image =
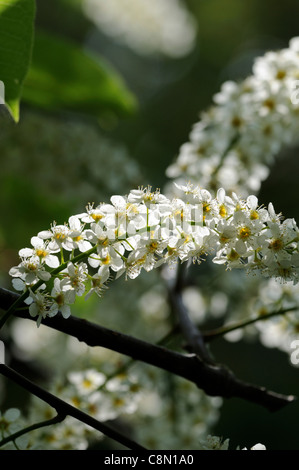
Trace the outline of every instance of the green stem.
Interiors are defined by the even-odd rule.
[[[26,290],[9,308],[0,320],[0,331],[8,319],[15,311],[18,307],[20,305],[25,301],[28,296],[28,290]],[[36,290],[41,284],[42,286],[43,281],[39,281],[33,288],[32,286],[32,290]]]
[[[51,277],[59,273],[65,269],[70,261],[76,263],[81,261],[89,256],[97,250],[97,244],[95,246],[85,252],[80,254],[65,262],[64,262],[58,267],[50,271]],[[26,290],[10,307],[0,320],[0,331],[5,323],[9,318],[21,304],[25,301],[28,296],[28,290]],[[39,280],[35,285],[31,287],[32,292],[34,292],[46,281]]]
[[[232,138],[227,147],[224,151],[218,164],[214,169],[213,173],[212,174],[213,177],[217,175],[218,172],[221,168],[223,164],[224,160],[228,153],[238,141],[240,137],[240,135],[238,131],[233,138],[232,136]]]
[[[121,258],[124,262],[127,262],[127,258],[120,253],[115,247],[114,250]]]
[[[64,255],[63,248],[60,249],[61,263],[64,263]]]
[[[67,261],[66,261],[63,263],[58,267],[50,271],[50,274],[53,275],[57,274],[66,269],[69,263],[69,262],[76,263],[77,263],[89,257],[89,256],[97,251],[97,245],[95,245],[95,246],[85,252],[83,252],[74,257]]]
[[[8,436],[0,441],[0,447],[1,447],[12,441],[14,441],[18,438],[25,434],[35,430],[61,422],[65,419],[65,415],[63,415],[57,414],[54,418],[42,421],[29,426]]]

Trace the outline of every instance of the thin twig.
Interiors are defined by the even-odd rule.
[[[237,322],[207,331],[203,332],[203,337],[205,342],[209,342],[219,337],[227,334],[238,329],[244,328],[249,325],[254,324],[260,321],[265,321],[276,316],[283,315],[290,312],[298,310],[299,308],[298,306],[293,306],[288,308],[278,310],[261,315],[263,316],[258,316]]]
[[[30,425],[29,426],[18,431],[8,436],[0,441],[0,447],[2,447],[8,443],[12,441],[14,441],[23,435],[33,431],[41,428],[46,427],[62,422],[65,418],[66,416],[61,414],[57,414],[56,416],[50,419],[46,420]]]
[[[98,431],[126,447],[132,450],[146,450],[145,448],[129,438],[120,433],[116,430],[92,417],[75,407],[57,397],[20,374],[4,364],[0,364],[0,374],[11,380],[23,388],[50,405],[51,407],[55,408],[58,414],[64,416],[70,416],[93,428]]]

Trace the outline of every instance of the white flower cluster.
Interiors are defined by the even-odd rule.
[[[149,2],[146,0],[108,0],[84,0],[83,5],[84,12],[89,19],[96,24],[98,28],[106,34],[125,44],[142,55],[162,54],[174,58],[181,57],[189,53],[192,49],[194,45],[196,34],[196,24],[191,14],[180,0],[152,0]]]
[[[161,449],[196,448],[199,440],[203,439],[219,418],[219,411],[222,401],[219,397],[208,397],[193,384],[177,377],[172,382],[172,394],[165,395],[165,384],[163,380],[163,371],[137,367],[134,372],[122,372],[107,376],[93,367],[82,371],[76,369],[68,373],[51,388],[51,392],[61,399],[103,423],[121,419],[130,428],[139,427],[138,442],[147,448],[156,450]],[[104,435],[85,424],[71,417],[67,418],[53,426],[46,426],[24,435],[17,440],[17,447],[11,441],[5,448],[13,449],[18,447],[24,449],[37,450],[41,449],[58,450],[86,450],[103,439]],[[15,432],[27,427],[29,423],[39,423],[54,418],[56,412],[47,404],[34,396],[28,406],[26,418],[21,417],[19,410],[13,409],[6,412],[0,419],[0,430],[5,429],[1,436],[7,437]],[[173,393],[177,398],[174,406]],[[157,385],[153,389],[153,379]],[[11,426],[12,417],[15,425]]]
[[[223,439],[217,436],[208,435],[205,439],[200,441],[200,450],[229,450],[229,439],[227,439],[223,441]]]
[[[9,408],[2,412],[0,410],[0,444],[2,439],[7,439],[11,435],[19,431],[25,427],[26,421],[22,415],[21,416],[21,411],[17,408]],[[27,435],[23,435],[15,439],[14,442],[8,442],[2,449],[9,450],[26,450],[29,446],[29,440]]]
[[[12,338],[15,345],[13,353],[28,360],[35,358],[39,364],[47,364],[47,372],[55,376],[50,391],[69,403],[81,409],[101,421],[120,420],[131,429],[139,429],[135,439],[147,448],[154,449],[196,449],[199,440],[209,433],[219,420],[222,401],[221,397],[209,397],[191,382],[174,375],[171,380],[171,394],[169,390],[168,374],[164,371],[146,364],[127,361],[124,356],[104,348],[90,348],[84,343],[49,328],[42,324],[38,330],[34,323],[24,319],[16,318],[13,322]],[[33,433],[30,443],[47,448],[67,448],[80,449],[100,438],[99,433],[71,418],[54,426]],[[54,416],[56,412],[38,399],[33,399],[28,406],[27,421],[31,423],[42,421]],[[124,325],[128,330],[128,313],[118,309],[118,319],[125,317]],[[144,339],[146,326],[143,322],[135,333]],[[149,339],[153,340],[157,328],[157,324],[151,325]],[[130,325],[130,335],[138,322],[137,317]],[[142,278],[138,278],[134,284],[133,292]],[[132,308],[134,304],[130,298],[125,300]],[[122,303],[117,292],[118,306]],[[171,325],[165,330],[168,334]],[[86,361],[88,356],[88,365],[86,369]],[[103,323],[106,317],[103,313]],[[151,275],[146,277],[146,282]]]
[[[21,414],[20,412],[21,411],[16,408],[8,408],[4,413],[0,412],[0,435],[4,438],[14,433],[19,430],[18,425],[16,424],[19,419]]]
[[[135,412],[138,406],[141,394],[139,385],[134,380],[134,378],[124,375],[107,379],[106,375],[92,368],[89,368],[83,371],[73,371],[68,373],[66,378],[63,383],[57,382],[54,388],[53,392],[63,400],[91,416],[101,422],[111,421]],[[42,432],[38,431],[35,436],[35,440],[41,445],[46,446],[50,449],[69,449],[86,450],[94,440],[98,441],[103,439],[103,435],[85,424],[70,417],[54,427],[45,428]],[[38,404],[33,400],[31,410],[31,418],[37,421],[46,419],[52,411],[47,404],[43,403]]]
[[[299,38],[290,39],[289,47],[275,52],[271,51],[255,59],[252,75],[241,82],[228,81],[223,84],[221,90],[214,97],[214,103],[208,111],[202,113],[199,121],[194,125],[187,142],[182,145],[178,157],[167,169],[166,175],[178,182],[193,181],[208,189],[224,188],[228,191],[255,193],[259,190],[262,181],[268,176],[270,166],[282,148],[299,144],[298,136],[299,102],[298,98],[299,58]]]
[[[64,383],[57,383],[54,390],[55,394],[65,401],[103,423],[136,411],[140,397],[140,388],[133,378],[122,376],[116,376],[109,380],[105,375],[92,368],[84,371],[75,371],[69,373]],[[13,449],[15,448],[30,449],[73,450],[86,450],[92,440],[101,440],[104,436],[85,424],[71,417],[68,417],[60,423],[54,426],[47,426],[18,438],[16,446],[12,443],[7,444],[5,448]],[[25,420],[18,409],[8,409],[0,418],[0,444],[2,437],[7,437],[19,430],[26,427],[26,420],[38,422],[54,418],[56,411],[40,400],[34,398],[29,408],[29,417]]]
[[[230,268],[242,268],[249,272],[261,272],[264,276],[297,282],[299,264],[298,241],[298,228],[294,219],[281,220],[281,216],[276,214],[271,202],[267,209],[259,206],[257,198],[252,195],[243,201],[234,193],[230,198],[221,187],[214,198],[209,191],[191,185],[179,187],[184,193],[183,198],[169,199],[158,191],[152,192],[150,187],[133,190],[125,197],[116,195],[111,197],[111,204],[88,205],[86,212],[70,217],[68,223],[63,225],[53,224],[50,230],[41,231],[31,239],[32,248],[21,249],[19,253],[21,260],[20,264],[10,269],[14,289],[24,292],[31,316],[38,316],[38,325],[45,316],[54,316],[59,310],[66,319],[71,313],[70,305],[74,303],[77,295],[89,297],[93,292],[100,296],[111,278],[116,278],[124,274],[134,280],[144,270],[149,271],[166,263],[170,264],[191,260],[198,263],[209,254],[213,254],[213,262]]]
[[[230,449],[229,448],[229,439],[224,440],[218,436],[208,435],[205,440],[201,440],[200,443],[200,450],[232,450]],[[260,443],[258,443],[249,449],[250,450],[266,450],[266,446]],[[241,449],[244,450],[248,450],[248,449],[245,447]],[[236,450],[240,450],[240,446],[239,448],[238,446]]]

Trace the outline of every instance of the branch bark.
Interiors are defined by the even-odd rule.
[[[184,286],[187,264],[178,264],[176,280],[173,286],[172,285],[168,286],[168,293],[169,301],[172,311],[178,320],[181,331],[187,343],[188,350],[194,353],[198,358],[211,365],[215,365],[215,361],[213,360],[205,342],[202,333],[192,321],[190,318],[189,313],[183,302],[182,291]]]
[[[213,364],[206,362],[194,354],[184,354],[164,348],[101,326],[83,319],[72,316],[67,319],[63,318],[61,313],[52,318],[47,317],[43,320],[43,324],[56,330],[74,337],[90,346],[100,346],[120,353],[135,359],[160,368],[184,378],[194,383],[209,396],[219,396],[225,398],[237,397],[262,406],[271,411],[275,411],[294,401],[295,397],[291,395],[288,396],[270,391],[262,387],[244,382],[235,377],[233,373],[223,365]],[[17,299],[18,294],[0,287],[0,308],[7,309]],[[18,317],[34,320],[29,314],[27,309],[13,313]]]

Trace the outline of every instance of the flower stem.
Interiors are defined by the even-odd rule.
[[[0,320],[0,331],[8,319],[15,311],[18,307],[20,305],[25,301],[28,296],[28,290],[26,290],[21,296],[17,298],[15,302],[13,303],[2,317]],[[34,291],[41,285],[42,285],[43,281],[38,281],[32,288],[33,292]]]

